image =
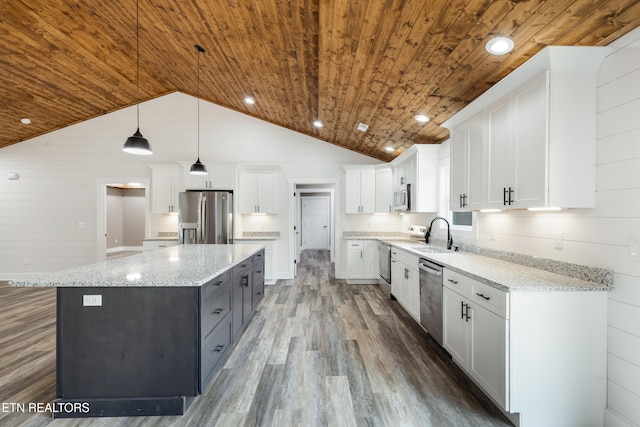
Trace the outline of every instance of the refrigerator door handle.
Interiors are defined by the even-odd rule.
[[[196,242],[200,244],[205,243],[205,239],[207,235],[207,225],[208,219],[206,202],[207,198],[205,195],[201,194],[200,199],[200,212],[201,216],[200,221],[200,226],[198,242]]]

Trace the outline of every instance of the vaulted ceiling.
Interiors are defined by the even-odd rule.
[[[441,143],[449,134],[440,124],[547,45],[605,45],[640,25],[640,2],[636,0],[273,0],[140,0],[136,9],[136,0],[3,0],[0,5],[0,147],[136,104],[136,10],[139,17],[139,98],[143,101],[176,91],[197,95],[197,43],[207,51],[200,58],[200,98],[387,162],[412,144]],[[492,35],[507,35],[516,43],[513,52],[502,56],[489,55],[483,46]],[[424,125],[413,119],[416,114],[425,114],[432,120]],[[247,106],[242,99],[250,94],[257,102]],[[360,122],[370,126],[366,133],[355,129]],[[312,121],[321,120],[325,126],[315,129]],[[31,118],[31,125],[20,124],[23,117]],[[393,154],[383,150],[387,145],[397,149]]]

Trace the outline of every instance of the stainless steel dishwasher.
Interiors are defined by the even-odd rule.
[[[443,282],[442,267],[424,258],[420,258],[419,264],[420,302],[420,322],[422,327],[442,346],[443,329],[442,308],[442,292]]]

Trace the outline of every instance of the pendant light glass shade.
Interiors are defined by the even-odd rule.
[[[191,166],[190,170],[190,174],[197,175],[207,175],[208,173],[207,167],[203,164],[201,162],[199,158],[199,154],[200,120],[200,112],[199,103],[200,105],[199,90],[200,83],[199,74],[200,70],[199,63],[200,52],[205,53],[205,49],[198,45],[195,45],[196,50],[198,51],[197,56],[198,60],[197,71],[197,80],[198,84],[197,89],[197,144],[198,154],[197,161]]]
[[[142,136],[139,129],[139,23],[138,15],[139,13],[138,3],[136,0],[136,80],[136,100],[137,122],[137,130],[132,136],[128,138],[123,147],[123,151],[130,154],[143,155],[153,155],[151,147],[147,139]]]

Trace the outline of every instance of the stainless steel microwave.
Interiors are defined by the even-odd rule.
[[[394,189],[393,196],[393,206],[395,212],[406,212],[411,210],[411,184],[403,184],[403,185]]]

